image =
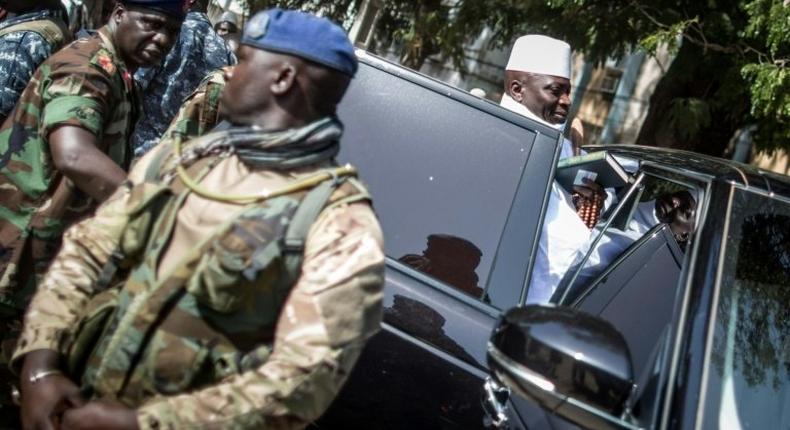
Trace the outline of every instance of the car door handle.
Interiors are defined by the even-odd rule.
[[[510,396],[510,389],[502,385],[490,377],[487,377],[484,386],[484,390],[482,402],[483,409],[487,418],[484,423],[486,427],[493,427],[500,430],[506,430],[510,428],[507,415],[507,403]]]

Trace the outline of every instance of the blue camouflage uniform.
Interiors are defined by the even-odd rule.
[[[52,47],[47,40],[36,32],[23,30],[10,33],[0,38],[0,115],[8,117],[38,66],[60,47]],[[45,9],[9,18],[0,24],[0,30],[25,22],[41,20],[54,17],[65,20],[60,11]]]
[[[222,38],[216,34],[206,14],[199,12],[189,12],[183,22],[178,40],[162,64],[158,67],[141,69],[135,74],[135,78],[142,92],[143,114],[135,129],[131,141],[135,157],[139,157],[156,145],[174,117],[183,102],[198,86],[204,77],[214,70],[226,66],[235,64],[237,60],[235,56]]]

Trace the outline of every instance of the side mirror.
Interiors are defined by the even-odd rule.
[[[610,324],[599,318],[571,308],[531,305],[509,310],[500,320],[489,342],[488,349],[489,366],[500,380],[517,393],[536,402],[543,408],[585,428],[602,429],[637,428],[624,418],[626,401],[633,391],[634,381],[630,354],[623,336]]]

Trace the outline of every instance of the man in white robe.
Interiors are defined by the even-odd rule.
[[[571,53],[570,46],[565,42],[542,35],[525,35],[516,40],[505,71],[505,93],[500,104],[504,107],[555,129],[563,130],[571,104],[570,95],[570,68]],[[591,232],[578,216],[570,195],[557,182],[553,181],[527,299],[527,303],[544,303],[548,302],[574,257],[575,253],[589,238]],[[564,138],[560,158],[565,158],[573,155],[573,146],[570,140]],[[575,190],[586,197],[603,190],[592,185],[588,187],[580,187]]]

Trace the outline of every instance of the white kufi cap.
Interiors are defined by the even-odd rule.
[[[542,35],[526,35],[517,39],[512,48],[506,70],[519,71],[565,78],[570,79],[571,73],[571,49],[569,43]]]

